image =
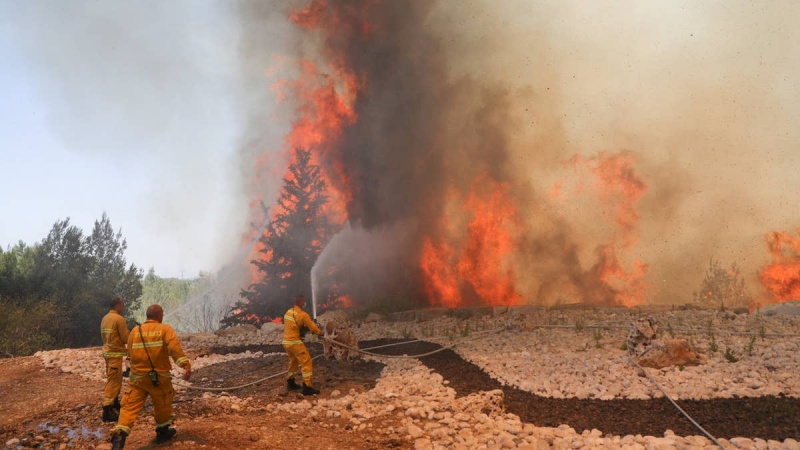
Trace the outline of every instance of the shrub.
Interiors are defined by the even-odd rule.
[[[756,341],[756,336],[751,336],[749,343],[746,348],[746,351],[749,357],[753,355],[754,346]]]
[[[706,272],[702,282],[700,291],[694,293],[694,301],[704,306],[718,307],[723,310],[727,307],[744,307],[752,304],[753,299],[747,287],[743,276],[738,266],[734,263],[727,269],[723,268],[719,261],[712,259]]]
[[[714,335],[712,333],[711,337],[711,341],[709,345],[709,351],[712,353],[716,353],[719,349],[719,348]]]
[[[55,337],[62,327],[59,320],[61,316],[51,302],[41,301],[31,302],[27,305],[22,305],[0,300],[0,353],[3,357],[26,356],[41,350],[53,349],[56,341]]]

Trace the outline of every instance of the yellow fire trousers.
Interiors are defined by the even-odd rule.
[[[129,434],[139,414],[144,406],[148,395],[152,398],[155,422],[157,427],[167,426],[173,423],[172,410],[172,403],[174,392],[170,377],[159,376],[159,387],[154,387],[146,375],[128,382],[122,402],[122,408],[117,425],[112,429],[112,433],[123,432]]]
[[[105,357],[106,367],[106,375],[107,379],[104,390],[103,406],[108,406],[113,404],[119,395],[121,390],[123,378],[123,357]]]
[[[288,379],[293,379],[298,372],[298,365],[302,367],[302,372],[301,372],[304,384],[309,387],[312,387],[313,364],[309,352],[304,344],[284,344],[284,347],[289,357],[289,366],[287,376]]]

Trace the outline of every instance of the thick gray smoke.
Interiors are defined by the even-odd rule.
[[[556,205],[547,198],[554,184],[572,173],[563,165],[575,154],[591,157],[601,151],[631,155],[647,190],[636,206],[641,220],[636,231],[641,240],[629,256],[649,264],[647,301],[678,303],[689,301],[710,258],[739,263],[750,278],[768,260],[762,236],[770,230],[796,227],[797,217],[790,204],[800,191],[793,169],[798,167],[799,92],[792,82],[800,72],[788,49],[798,39],[795,3],[760,8],[742,3],[741,8],[666,2],[623,8],[612,2],[578,6],[569,2],[543,5],[530,2],[383,2],[373,9],[349,2],[319,2],[328,31],[299,30],[298,55],[341,63],[366,82],[354,105],[358,118],[335,149],[326,153],[329,165],[343,164],[349,179],[339,187],[352,192],[349,236],[363,232],[368,239],[349,238],[326,252],[325,260],[347,268],[356,253],[362,267],[386,267],[385,277],[367,276],[364,270],[338,271],[359,301],[406,284],[402,295],[422,296],[422,284],[416,269],[422,236],[434,234],[451,190],[466,192],[481,174],[509,186],[524,229],[513,256],[518,288],[525,301],[552,303],[559,299],[559,287],[567,283],[590,299],[600,288],[586,280],[597,258],[596,248],[607,240],[614,212],[598,207],[595,197],[571,199]],[[390,241],[401,235],[404,246],[375,245],[376,234]],[[242,21],[249,25],[257,16],[246,14]],[[364,22],[374,32],[362,33]],[[592,179],[583,182],[591,191]]]

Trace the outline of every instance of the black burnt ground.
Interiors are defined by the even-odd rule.
[[[683,436],[703,434],[665,398],[649,400],[632,400],[622,399],[606,401],[590,399],[556,399],[543,397],[502,384],[492,378],[477,366],[463,359],[452,350],[444,350],[420,359],[423,363],[444,377],[459,397],[482,391],[498,389],[503,391],[506,411],[518,415],[523,422],[550,427],[567,424],[577,431],[597,429],[608,435],[645,435],[662,436],[667,429]],[[788,438],[798,439],[800,435],[800,399],[784,397],[758,397],[681,401],[677,402],[689,415],[715,437],[729,438],[740,437],[771,439],[782,441]],[[422,354],[441,348],[438,344],[416,341],[407,344],[373,350],[382,354]],[[360,343],[362,348],[404,341],[400,340],[382,339]]]

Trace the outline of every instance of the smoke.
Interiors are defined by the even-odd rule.
[[[239,25],[224,2],[100,2],[90,1],[54,2],[39,1],[7,3],[4,8],[11,36],[29,77],[26,81],[38,97],[30,102],[40,102],[51,134],[72,156],[72,164],[103,167],[112,173],[113,186],[95,186],[96,191],[138,192],[133,203],[96,204],[97,214],[107,209],[116,225],[121,225],[129,242],[133,263],[157,266],[160,273],[178,276],[181,268],[208,269],[231,256],[238,243],[238,233],[218,233],[211,230],[239,229],[245,214],[232,198],[245,203],[244,195],[240,197],[233,145],[241,117],[235,95],[239,80],[236,50]],[[96,201],[96,193],[87,192],[86,203]],[[186,276],[197,275],[193,270],[187,270]]]
[[[479,177],[507,185],[522,227],[512,257],[517,288],[527,302],[553,303],[576,288],[585,299],[608,287],[592,284],[590,276],[604,242],[614,237],[612,211],[581,191],[558,204],[547,198],[554,184],[572,176],[567,162],[577,154],[591,159],[602,152],[629,155],[647,191],[636,202],[638,240],[628,246],[628,260],[646,263],[647,301],[677,303],[689,301],[710,258],[740,264],[756,292],[755,272],[768,261],[764,237],[770,231],[792,229],[798,222],[790,201],[800,193],[796,178],[800,91],[792,83],[800,72],[794,53],[800,33],[794,21],[799,7],[792,2],[766,7],[751,4],[637,3],[624,8],[612,1],[578,5],[574,3],[488,2],[384,2],[367,7],[346,2],[313,2],[318,28],[300,29],[298,55],[349,69],[363,82],[352,105],[358,118],[322,156],[330,167],[343,166],[347,175],[336,188],[353,193],[348,208],[349,221],[374,236],[370,239],[352,239],[327,251],[325,260],[346,265],[357,254],[360,267],[386,267],[386,276],[407,277],[426,236],[453,240],[441,231],[442,212],[464,230],[466,219],[453,212],[453,191],[462,202]],[[377,286],[396,286],[383,277],[365,276],[364,270],[344,270],[342,283],[369,297]],[[421,275],[416,273],[403,295],[423,296]],[[389,243],[400,235],[405,246],[376,245],[375,239]]]

